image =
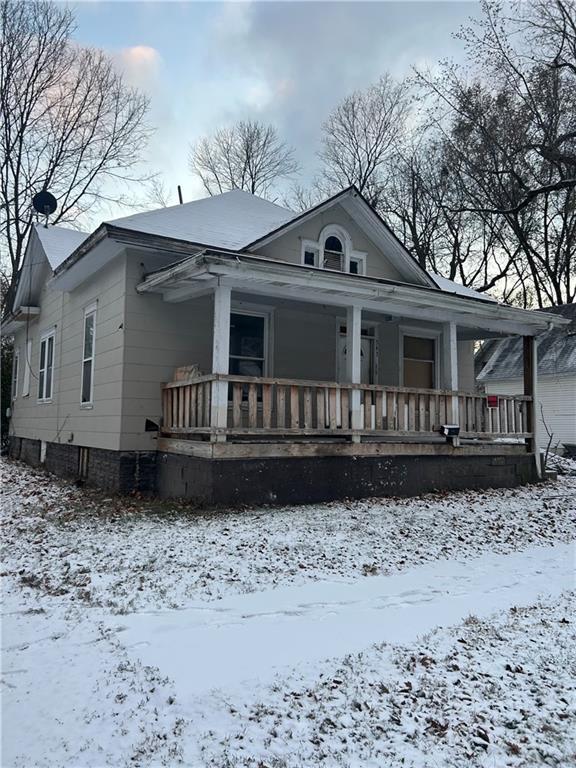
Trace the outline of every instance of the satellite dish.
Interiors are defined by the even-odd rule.
[[[53,195],[46,190],[44,190],[34,195],[32,200],[33,208],[39,213],[47,216],[55,212],[57,205],[57,200]]]

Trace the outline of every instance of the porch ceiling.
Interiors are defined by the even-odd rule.
[[[224,285],[244,294],[338,307],[357,306],[370,313],[438,322],[453,322],[467,329],[469,338],[484,338],[488,334],[503,334],[536,335],[554,326],[560,326],[566,322],[557,315],[527,311],[489,301],[459,296],[436,289],[416,286],[373,278],[338,273],[246,255],[234,256],[203,252],[171,267],[149,275],[136,287],[139,293],[160,293],[166,302],[182,302],[211,291],[218,285]]]

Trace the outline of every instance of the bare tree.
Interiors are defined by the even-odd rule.
[[[495,291],[507,299],[519,289],[518,278],[510,272],[515,256],[509,249],[505,237],[505,223],[497,215],[457,210],[466,191],[460,188],[457,175],[449,171],[442,138],[428,130],[419,130],[399,147],[386,166],[380,201],[379,210],[423,268],[481,291]]]
[[[506,16],[499,0],[482,0],[482,17],[478,22],[460,31],[458,36],[465,42],[468,53],[468,68],[445,62],[438,77],[417,73],[420,80],[437,99],[437,123],[459,121],[468,137],[477,143],[493,147],[491,175],[502,193],[502,180],[506,189],[500,200],[484,200],[484,209],[505,214],[518,212],[541,194],[576,188],[576,12],[573,0],[555,0],[547,3],[541,0],[515,4],[515,16]]]
[[[73,43],[74,18],[66,7],[38,0],[1,0],[0,5],[0,111],[0,243],[10,270],[10,283],[6,298],[9,309],[20,270],[25,246],[34,218],[31,201],[34,194],[46,187],[58,198],[59,208],[52,222],[71,221],[101,203],[120,199],[118,181],[129,177],[146,143],[148,132],[144,122],[148,104],[145,97],[127,86],[109,58],[100,50],[82,48]]]
[[[147,201],[153,209],[164,208],[171,205],[170,198],[170,194],[165,182],[160,176],[156,175],[150,179],[147,197]]]
[[[291,210],[301,212],[305,211],[315,206],[327,198],[321,182],[317,179],[313,179],[309,186],[307,186],[297,183],[292,184],[287,192],[282,196],[282,205]]]
[[[320,157],[323,163],[322,182],[328,193],[332,193],[354,183],[375,208],[378,204],[381,192],[383,166],[389,158],[404,130],[409,110],[410,98],[407,84],[396,82],[389,74],[385,74],[373,85],[364,90],[355,91],[338,105],[322,126],[322,146]]]
[[[267,196],[278,180],[292,176],[298,169],[293,150],[280,139],[275,128],[271,125],[265,125],[257,121],[240,121],[230,127],[220,129],[211,136],[204,137],[191,149],[190,166],[192,172],[199,176],[207,192],[212,195],[235,189],[241,189],[251,193]]]
[[[528,280],[533,303],[540,307],[573,301],[576,293],[576,214],[574,209],[576,187],[555,183],[561,166],[544,158],[542,154],[529,148],[534,128],[531,112],[507,84],[489,90],[484,84],[478,82],[453,89],[453,102],[457,108],[452,115],[450,124],[442,126],[447,166],[461,195],[450,204],[453,214],[470,212],[479,216],[493,215],[506,226],[501,235],[510,252],[517,251],[511,268]],[[541,112],[554,115],[576,120],[576,93],[559,77],[559,70],[544,68],[540,70],[541,85],[532,89],[533,97],[539,99]]]

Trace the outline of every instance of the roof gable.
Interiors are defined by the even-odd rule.
[[[324,213],[338,205],[342,207],[397,271],[409,283],[437,288],[435,281],[418,263],[381,217],[368,203],[356,187],[351,186],[323,202],[293,217],[248,245],[246,249],[252,252],[257,252],[259,248],[268,245],[291,230],[312,218]]]
[[[219,195],[198,200],[183,204],[137,214],[106,222],[115,227],[157,236],[167,237],[209,247],[230,250],[243,250],[251,242],[287,222],[296,215],[293,211],[242,190],[237,189]]]
[[[46,280],[87,237],[87,233],[58,226],[45,226],[41,224],[35,224],[32,228],[27,245],[12,309],[17,309],[20,305],[33,303],[38,301],[42,288]]]
[[[88,236],[87,233],[58,226],[50,226],[46,227],[38,224],[33,228],[41,244],[53,272]]]

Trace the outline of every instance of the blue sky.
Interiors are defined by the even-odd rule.
[[[251,117],[275,124],[282,137],[294,146],[302,167],[301,183],[314,174],[322,120],[346,93],[375,81],[385,69],[400,77],[409,74],[412,66],[434,65],[441,57],[460,58],[461,46],[451,35],[479,10],[476,2],[105,2],[93,1],[74,4],[78,28],[75,37],[80,43],[104,48],[117,58],[130,82],[148,92],[151,100],[150,122],[157,128],[146,159],[147,166],[161,173],[175,203],[176,185],[181,183],[186,200],[205,194],[188,169],[189,144],[204,134],[240,118]]]

